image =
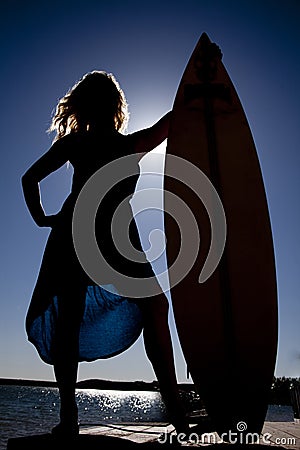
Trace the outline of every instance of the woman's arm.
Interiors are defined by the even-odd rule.
[[[150,151],[156,147],[164,141],[168,137],[169,127],[171,112],[169,112],[164,116],[156,123],[152,126],[134,133],[131,135],[134,141],[134,149],[136,153],[146,153]]]
[[[49,150],[28,169],[21,179],[24,196],[26,204],[34,221],[35,221],[37,225],[41,227],[52,226],[54,222],[54,216],[46,216],[46,215],[41,202],[39,183],[50,174],[65,164],[68,160],[68,147],[65,143],[63,138],[60,140],[55,142]]]

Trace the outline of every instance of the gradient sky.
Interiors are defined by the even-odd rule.
[[[275,245],[279,296],[280,330],[276,376],[300,376],[300,273],[299,240],[300,221],[299,204],[300,132],[299,119],[300,101],[299,88],[300,2],[291,0],[214,1],[210,0],[161,1],[153,0],[144,2],[126,1],[32,1],[4,0],[0,7],[1,59],[1,152],[0,177],[1,231],[0,302],[1,306],[0,377],[27,378],[53,380],[52,367],[41,362],[34,347],[25,339],[24,320],[37,275],[48,231],[35,226],[25,206],[20,184],[20,176],[50,146],[51,138],[46,133],[52,111],[58,99],[86,72],[96,69],[113,72],[126,93],[131,115],[128,132],[150,125],[171,108],[180,79],[190,55],[203,30],[222,48],[224,63],[235,85],[245,110],[253,134],[262,168],[268,199]],[[121,355],[106,361],[80,364],[79,378],[135,379],[152,380],[154,376],[140,339],[133,347]],[[50,213],[58,210],[69,189],[71,171],[65,167],[42,184],[45,209]],[[185,368],[172,319],[171,323],[179,381],[186,381]]]

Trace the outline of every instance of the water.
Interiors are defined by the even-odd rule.
[[[57,388],[52,388],[21,386],[2,386],[0,388],[0,450],[6,449],[7,439],[14,437],[18,437],[49,432],[53,426],[59,422],[59,397]],[[121,391],[86,389],[78,389],[76,392],[80,425],[98,425],[102,423],[107,423],[167,421],[165,408],[161,401],[160,395],[156,392],[134,391]]]
[[[54,388],[19,386],[0,386],[0,450],[5,450],[8,438],[48,433],[59,420],[59,401],[58,390]],[[167,421],[166,412],[159,393],[142,391],[109,391],[90,389],[79,389],[76,394],[79,412],[79,418],[81,425],[99,425],[105,423],[144,422],[154,422]],[[293,421],[293,412],[290,406],[269,406],[267,421]]]

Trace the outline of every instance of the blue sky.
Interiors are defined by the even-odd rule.
[[[299,231],[300,227],[299,200],[300,135],[299,118],[299,81],[300,7],[298,1],[255,0],[249,1],[156,1],[142,2],[64,1],[42,2],[13,0],[0,3],[1,59],[1,126],[0,203],[2,207],[1,221],[0,300],[1,310],[0,377],[53,379],[52,367],[41,362],[33,346],[27,342],[24,327],[24,319],[36,278],[48,232],[35,226],[26,209],[21,191],[20,178],[27,168],[50,146],[51,138],[46,133],[52,111],[58,99],[86,72],[95,69],[113,72],[125,91],[131,115],[128,132],[150,125],[171,108],[181,76],[191,53],[202,32],[206,32],[222,49],[224,63],[235,85],[246,112],[256,145],[262,168],[268,199],[274,237],[279,295],[280,329],[278,358],[276,372],[278,376],[300,376],[300,282]],[[95,377],[113,379],[137,379],[152,380],[154,376],[140,340],[124,354],[110,360],[81,364],[79,378]],[[49,213],[57,211],[70,187],[70,170],[65,167],[42,184],[45,207]],[[171,321],[179,381],[185,381],[185,369],[172,320]]]

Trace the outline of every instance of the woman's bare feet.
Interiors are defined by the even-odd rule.
[[[75,437],[79,434],[78,415],[78,410],[77,405],[75,400],[67,404],[62,404],[60,412],[60,423],[53,428],[51,432],[53,436],[58,437]]]
[[[54,427],[51,431],[51,432],[54,437],[61,438],[73,438],[79,435],[79,426],[77,422],[70,423],[64,422],[60,422],[59,424]]]

